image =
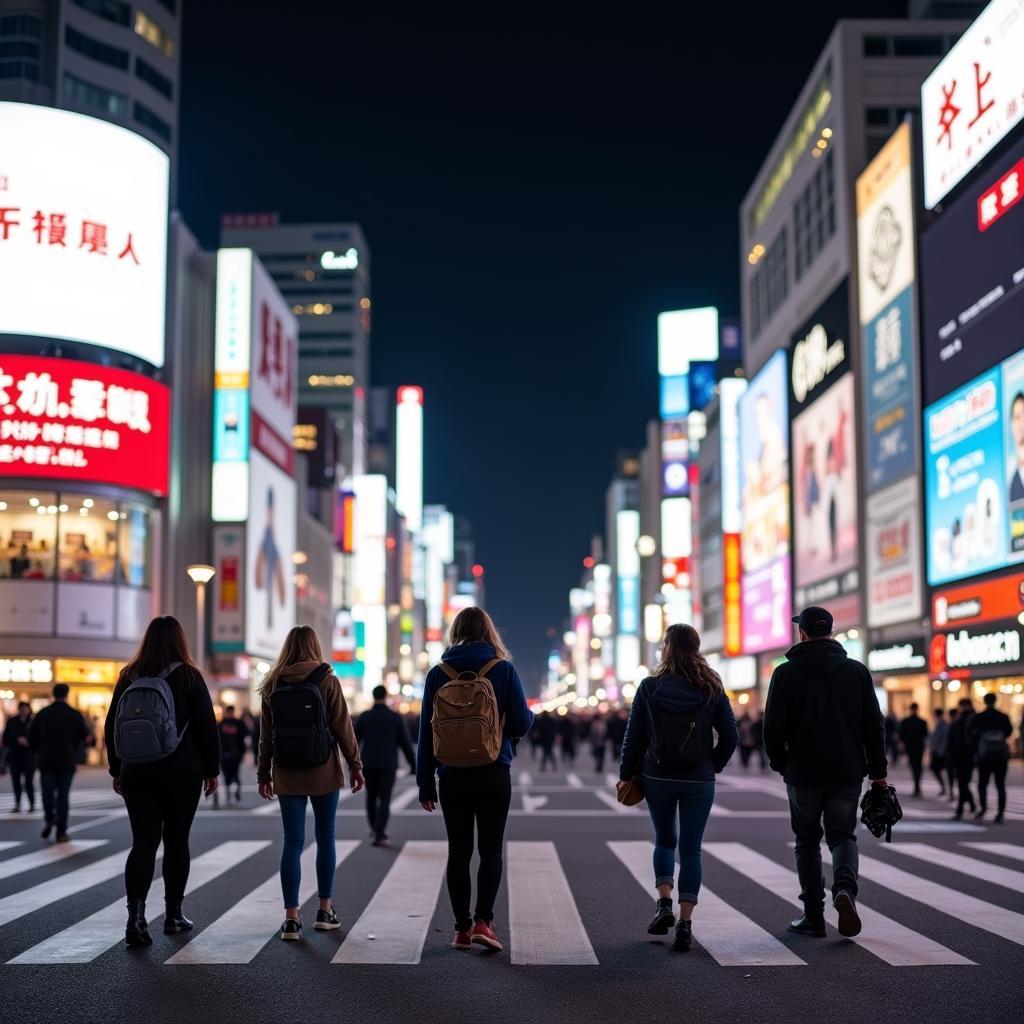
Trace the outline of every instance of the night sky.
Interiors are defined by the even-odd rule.
[[[412,7],[383,3],[190,0],[184,13],[179,194],[186,221],[207,247],[215,248],[221,211],[279,211],[282,221],[359,221],[370,245],[373,301],[372,384],[420,383],[425,389],[425,498],[472,518],[490,606],[529,686],[536,686],[545,665],[548,627],[560,628],[591,536],[604,530],[604,495],[619,449],[642,446],[645,421],[657,415],[656,316],[660,310],[715,303],[725,315],[738,315],[738,206],[838,17],[903,17],[904,1],[794,5],[792,16],[777,5],[591,2],[423,4]]]

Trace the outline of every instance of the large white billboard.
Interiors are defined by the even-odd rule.
[[[110,123],[68,111],[37,105],[0,102],[0,334],[51,338],[103,347],[135,356],[157,367],[163,366],[167,248],[169,163],[167,155],[141,136]]]
[[[923,580],[921,550],[921,535],[917,477],[910,477],[868,497],[866,510],[867,526],[866,568],[867,574],[867,622],[870,627],[880,627],[920,618],[923,604]]]

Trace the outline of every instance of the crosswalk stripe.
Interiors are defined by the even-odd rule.
[[[1024,861],[1024,846],[1009,843],[997,842],[964,842],[963,845],[988,853],[1011,859]]]
[[[629,814],[634,815],[643,809],[636,806],[628,806],[620,803],[614,795],[597,789],[593,794],[598,800],[619,814]]]
[[[577,774],[571,772],[567,774],[567,782],[570,788],[580,789],[584,787],[584,783]]]
[[[891,889],[912,900],[923,903],[942,913],[955,918],[967,924],[1005,938],[1019,945],[1024,945],[1024,915],[968,895],[958,890],[941,885],[869,857],[862,857],[860,861],[860,874],[873,882]]]
[[[523,770],[518,774],[518,784],[520,788],[526,788],[532,785],[533,781],[531,774],[527,771]]]
[[[64,859],[97,847],[107,845],[108,840],[75,840],[69,842],[50,846],[8,859],[0,862],[0,879],[59,862]]]
[[[123,873],[127,851],[123,850],[86,866],[0,899],[0,927],[52,904],[73,896],[86,889],[113,879]]]
[[[614,790],[619,780],[616,774],[610,772],[605,774],[605,782],[607,786]]]
[[[126,915],[125,900],[121,898],[34,946],[8,962],[12,964],[58,964],[91,962],[123,939]],[[185,891],[187,895],[235,867],[242,861],[269,845],[269,840],[228,841],[206,852],[192,861]],[[149,919],[151,925],[163,915],[156,909],[163,906],[164,893],[163,878],[156,878],[152,885],[146,902],[155,911]]]
[[[194,937],[165,963],[172,964],[246,964],[252,961],[271,939],[283,916],[280,874],[275,873]],[[306,903],[317,891],[315,864],[316,844],[312,843],[301,854],[300,906]],[[342,863],[359,845],[358,841],[344,840],[335,842],[337,864]]]
[[[858,910],[865,931],[852,940],[892,966],[971,965],[973,961],[875,911],[858,901]],[[704,843],[704,850],[789,903],[802,908],[798,894],[800,888],[796,873],[740,843],[726,842]],[[826,906],[826,920],[835,928],[838,917],[831,906]]]
[[[22,841],[4,840],[6,841],[0,841],[0,851],[7,850],[17,846],[22,845]]]
[[[512,963],[523,965],[597,965],[598,961],[585,930],[553,842],[508,842],[508,884],[509,924]]]
[[[989,883],[1011,889],[1017,892],[1024,892],[1024,872],[1018,871],[993,864],[927,844],[902,842],[888,845],[884,849],[924,860],[932,865],[962,873]]]
[[[415,783],[392,800],[391,807],[392,812],[404,809],[411,804],[418,801],[419,790]]]
[[[806,966],[805,962],[773,936],[703,885],[700,892],[695,939],[721,966]],[[645,892],[653,892],[652,845],[645,841],[608,842],[609,848],[627,868]]]
[[[438,841],[410,841],[405,844],[387,875],[335,954],[332,962],[344,964],[418,964],[437,903],[447,859],[447,843]]]

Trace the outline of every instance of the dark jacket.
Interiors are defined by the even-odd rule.
[[[28,734],[30,744],[37,756],[39,771],[59,774],[74,773],[80,753],[91,733],[82,715],[64,701],[55,701],[35,714],[30,724]]]
[[[971,751],[976,758],[982,759],[983,756],[979,748],[982,734],[990,732],[1000,734],[1007,739],[1012,735],[1013,728],[1009,716],[993,707],[973,715],[967,725],[967,733]],[[1007,747],[1005,755],[997,755],[996,759],[1000,760],[1010,755]]]
[[[504,719],[504,737],[497,763],[510,765],[515,757],[517,740],[529,733],[534,717],[527,704],[521,680],[513,664],[503,660],[489,672],[488,677],[494,689],[499,713]],[[422,701],[417,756],[417,779],[421,802],[437,800],[435,775],[447,771],[477,771],[472,768],[447,769],[434,758],[431,722],[435,695],[450,679],[438,665],[427,674]],[[444,652],[442,660],[457,671],[477,670],[497,655],[493,646],[480,642],[452,646]]]
[[[924,719],[912,713],[902,720],[899,729],[899,738],[908,752],[917,755],[923,754],[924,749],[928,734],[928,726]]]
[[[842,645],[830,638],[802,641],[787,651],[787,661],[775,668],[769,688],[764,718],[764,744],[772,769],[782,774],[788,785],[825,789],[859,785],[867,773],[873,780],[887,776],[884,723],[870,674],[864,665],[848,657]]]
[[[973,750],[970,743],[968,732],[972,720],[975,716],[973,712],[959,713],[949,727],[947,743],[947,756],[951,764],[968,770],[973,764]]]
[[[120,762],[115,749],[115,721],[121,696],[133,680],[122,677],[115,687],[104,725],[106,747],[110,775],[132,784],[145,786],[149,782],[164,782],[168,775],[186,775],[198,777],[215,777],[219,775],[221,750],[218,728],[209,691],[199,670],[182,665],[166,678],[174,698],[176,724],[180,742],[172,754],[162,760],[146,764],[128,764]],[[191,677],[191,686],[186,685]]]
[[[26,746],[17,742],[21,738],[28,738],[30,725],[33,720],[32,716],[23,721],[20,716],[14,715],[6,721],[3,733],[2,745],[8,752],[8,763],[16,771],[35,771],[35,755],[30,745]]]
[[[361,746],[363,769],[370,770],[397,771],[399,748],[404,755],[412,772],[416,770],[415,755],[410,742],[403,717],[380,702],[359,715],[355,723],[355,735]]]
[[[219,725],[219,734],[223,761],[241,761],[245,754],[248,731],[243,721],[239,717],[232,716],[223,718]]]
[[[710,705],[705,693],[687,679],[667,673],[663,675],[645,678],[634,696],[620,754],[620,778],[628,781],[640,772],[649,777],[677,781],[713,781],[715,774],[721,772],[735,751],[738,741],[738,732],[729,700],[723,692]],[[656,725],[658,714],[677,714],[699,710],[698,727],[704,732],[703,755],[701,766],[691,771],[667,770],[659,765],[656,755]],[[713,730],[719,737],[714,743]]]

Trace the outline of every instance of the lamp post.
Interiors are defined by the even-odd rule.
[[[213,566],[205,564],[192,564],[185,570],[196,587],[196,661],[201,672],[205,673],[205,593],[206,585],[213,577],[216,571]]]

